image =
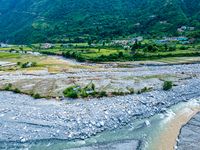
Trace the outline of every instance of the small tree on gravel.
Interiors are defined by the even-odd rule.
[[[38,93],[36,93],[34,97],[36,99],[40,98],[40,94]]]
[[[12,91],[15,93],[20,93],[20,90],[17,88],[16,88]]]
[[[163,90],[168,90],[172,88],[173,84],[173,82],[171,81],[165,81],[163,85]]]

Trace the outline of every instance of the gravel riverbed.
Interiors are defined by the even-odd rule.
[[[180,80],[177,86],[168,91],[164,91],[160,88],[158,88],[154,91],[138,94],[123,96],[96,98],[85,101],[82,99],[66,99],[62,101],[57,101],[53,99],[49,100],[43,99],[36,100],[27,95],[21,95],[10,92],[0,92],[0,99],[1,103],[0,108],[0,142],[5,142],[16,141],[23,142],[44,139],[64,139],[68,140],[77,139],[84,139],[101,132],[105,130],[113,130],[119,128],[135,119],[142,118],[147,118],[156,114],[157,113],[164,113],[168,107],[183,101],[186,101],[192,98],[200,97],[200,81],[198,77],[200,74],[200,65],[195,64],[193,65],[160,66],[147,66],[120,71],[112,72],[85,72],[73,74],[74,76],[93,75],[146,75],[166,73],[178,73],[185,72],[192,76],[188,79]],[[21,79],[44,78],[66,78],[72,74],[65,74],[37,76],[29,75],[4,75],[0,76],[0,79]],[[191,75],[195,74],[195,76]]]
[[[138,94],[108,98],[104,97],[100,99],[91,99],[86,102],[82,99],[73,100],[71,99],[66,99],[60,102],[52,99],[50,100],[42,99],[36,100],[26,95],[21,95],[10,92],[0,92],[0,98],[1,102],[0,111],[0,128],[2,132],[0,132],[0,141],[19,141],[24,142],[28,140],[51,139],[84,139],[96,134],[105,130],[113,130],[122,126],[137,118],[144,118],[152,116],[157,113],[165,112],[166,108],[178,103],[182,101],[186,101],[192,98],[200,96],[200,80],[194,76],[192,79],[182,81],[178,86],[167,92],[160,90]]]

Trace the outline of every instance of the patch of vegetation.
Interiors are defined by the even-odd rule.
[[[11,90],[10,89],[12,86],[12,84],[10,83],[3,89],[7,90]]]
[[[165,81],[163,85],[163,90],[168,90],[172,88],[173,84],[173,82],[171,81]]]
[[[78,92],[76,91],[72,91],[67,94],[67,96],[71,98],[78,98]]]
[[[141,94],[142,93],[141,90],[137,90],[139,91],[136,93]]]
[[[15,93],[20,93],[20,90],[17,88],[16,88],[12,91]]]
[[[106,96],[106,94],[107,96],[106,91],[101,91],[100,94],[100,96]]]
[[[38,93],[37,92],[34,96],[35,100],[36,99],[40,98],[40,94]]]

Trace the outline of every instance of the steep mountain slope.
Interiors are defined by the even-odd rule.
[[[75,38],[76,41],[81,40],[76,37],[88,35],[93,36],[94,39],[111,38],[140,32],[140,34],[156,37],[158,36],[173,35],[177,35],[176,28],[185,25],[193,25],[199,28],[200,0],[126,0],[128,1],[119,0],[64,0],[0,0],[0,41],[15,43],[27,43],[52,41],[52,39],[58,39]],[[140,23],[141,25],[138,30],[138,26],[134,26],[135,23]],[[165,21],[168,23],[160,23],[160,21]]]

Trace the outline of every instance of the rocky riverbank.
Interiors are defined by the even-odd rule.
[[[200,133],[200,112],[197,113],[197,114],[193,116],[191,120],[181,128],[178,138],[177,145],[178,146],[177,149],[182,150],[199,150],[200,148],[200,135],[199,137]]]
[[[29,96],[16,94],[9,92],[0,92],[0,98],[1,102],[0,111],[0,128],[2,132],[0,133],[1,141],[19,141],[23,142],[31,140],[48,139],[65,139],[69,140],[74,139],[84,139],[101,132],[105,130],[113,130],[122,126],[137,118],[146,118],[152,116],[157,113],[165,112],[166,108],[167,108],[182,101],[186,101],[192,98],[200,96],[200,80],[194,76],[189,80],[182,80],[178,86],[167,92],[160,89],[160,90],[139,94],[123,96],[119,96],[108,98],[105,97],[100,99],[94,98],[86,102],[81,99],[74,100],[68,99],[59,102],[52,99],[50,100],[43,99],[35,100]]]

